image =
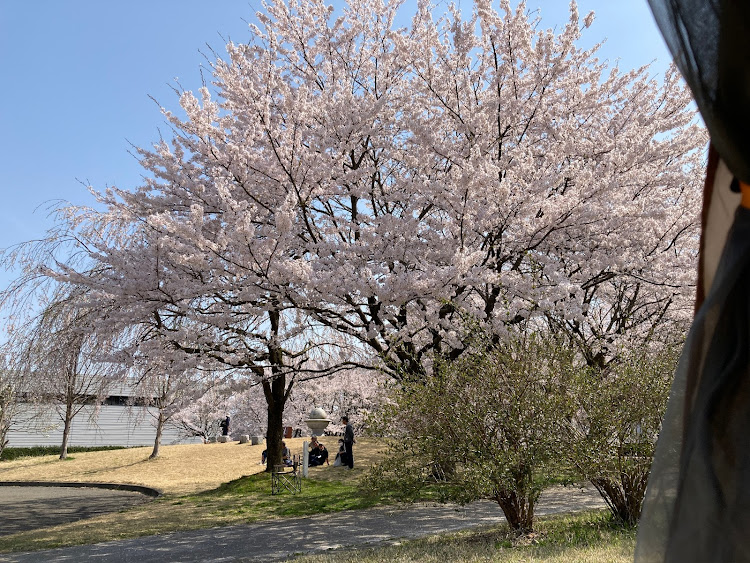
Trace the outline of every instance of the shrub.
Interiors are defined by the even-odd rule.
[[[380,424],[389,428],[393,437],[385,462],[375,468],[370,483],[375,488],[399,490],[403,497],[414,497],[430,486],[440,500],[466,502],[478,499],[489,499],[498,503],[511,527],[520,532],[532,531],[535,504],[541,491],[558,473],[557,460],[564,428],[570,416],[571,403],[565,393],[564,382],[574,377],[570,373],[575,368],[573,351],[547,336],[534,332],[511,334],[499,344],[493,345],[485,338],[480,338],[457,361],[436,363],[433,376],[415,381],[404,381],[393,390],[391,401],[379,414]]]

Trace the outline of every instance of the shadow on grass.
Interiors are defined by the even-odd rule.
[[[85,475],[108,474],[115,471],[146,464],[156,461],[151,458],[146,458],[129,463],[125,463],[117,465],[112,465],[107,467],[103,467],[90,470],[84,471],[80,474]]]

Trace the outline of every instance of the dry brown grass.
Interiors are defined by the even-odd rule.
[[[146,447],[118,450],[77,453],[67,460],[61,461],[55,456],[30,457],[0,463],[0,481],[69,481],[91,483],[117,483],[142,485],[160,490],[168,495],[185,495],[213,489],[224,483],[265,470],[265,466],[259,464],[264,446],[260,445],[254,446],[236,443],[199,444],[162,446],[160,458],[148,460],[152,448]],[[368,466],[381,455],[377,440],[361,439],[355,447],[355,462],[358,467]],[[309,477],[322,480],[335,480],[345,482],[358,478],[359,472],[347,475],[331,466],[311,469]],[[310,438],[295,438],[285,440],[293,453],[301,453],[303,441]],[[337,449],[337,438],[329,437],[323,441],[331,453],[331,463]]]

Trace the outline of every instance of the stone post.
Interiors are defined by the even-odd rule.
[[[308,478],[309,457],[308,450],[308,442],[304,440],[302,450],[303,459],[302,462],[302,475],[304,478]]]

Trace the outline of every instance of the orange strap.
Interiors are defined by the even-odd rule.
[[[745,208],[750,209],[750,184],[745,183],[740,180],[741,198],[741,206]]]

